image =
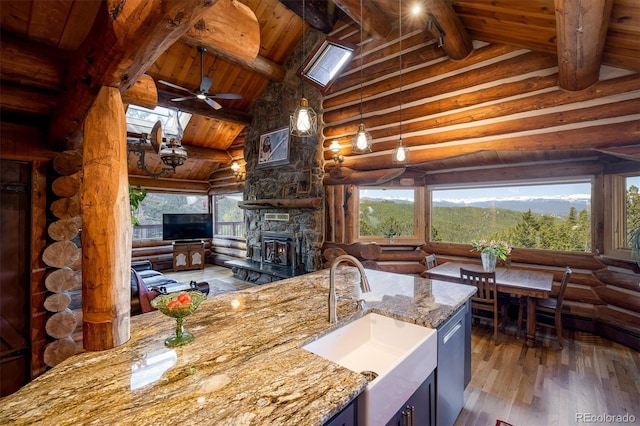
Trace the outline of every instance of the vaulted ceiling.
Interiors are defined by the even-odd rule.
[[[83,0],[51,1],[3,0],[0,4],[1,89],[0,108],[4,120],[41,123],[46,127],[48,144],[59,150],[78,145],[82,120],[99,85],[122,87],[124,101],[145,106],[172,105],[194,114],[184,133],[183,143],[189,153],[189,161],[170,177],[188,181],[208,181],[217,175],[231,177],[230,162],[242,159],[245,129],[251,122],[250,109],[272,81],[282,81],[287,71],[283,66],[302,38],[301,1],[271,0],[165,1]],[[586,87],[571,87],[589,79],[589,63],[599,71],[602,65],[624,70],[635,83],[640,67],[640,3],[636,0],[603,0],[583,3],[563,0],[460,0],[424,0],[433,22],[426,15],[420,20],[405,20],[405,48],[418,53],[407,55],[407,61],[427,60],[430,50],[419,46],[436,43],[442,26],[446,31],[444,47],[435,50],[451,64],[465,59],[454,57],[473,39],[476,51],[487,44],[525,50],[552,57],[561,71],[558,78],[561,90],[582,90]],[[336,37],[359,44],[358,30],[360,21],[367,35],[367,44],[384,56],[383,42],[397,39],[399,9],[397,0],[347,0],[308,0],[305,16],[310,25]],[[213,82],[208,93],[239,93],[242,99],[216,99],[223,107],[217,111],[199,100],[172,102],[173,98],[188,95],[159,80],[194,90],[199,87],[201,67],[197,46],[207,47],[202,70]],[[487,153],[454,150],[436,162],[420,162],[422,171],[429,172],[436,168],[458,168],[473,162],[494,162]],[[639,159],[637,124],[634,143],[626,142],[607,148],[607,155]],[[339,84],[328,93],[324,108],[331,112],[331,99],[339,98],[358,65],[354,60]],[[542,145],[523,162],[546,156],[549,148]],[[340,137],[340,131],[327,129],[326,137]],[[603,7],[595,15],[590,5],[597,3]],[[143,174],[131,163],[130,175]],[[638,102],[637,88],[629,100]],[[442,73],[451,73],[451,67],[442,66]],[[381,134],[380,153],[386,147]],[[370,55],[367,62],[382,62]],[[505,48],[503,55],[517,55]],[[578,40],[566,40],[574,32]],[[577,18],[577,26],[567,20]],[[408,8],[410,1],[403,1],[403,7]],[[571,150],[560,154],[571,157]]]

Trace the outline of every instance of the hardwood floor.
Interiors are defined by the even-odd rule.
[[[507,333],[499,333],[499,345],[495,345],[492,339],[493,328],[484,322],[472,327],[472,379],[465,392],[465,405],[456,422],[455,426],[478,425],[494,426],[499,419],[516,426],[592,424],[640,424],[640,353],[634,350],[606,339],[588,333],[565,330],[564,348],[560,348],[553,332],[546,330],[538,331],[538,346],[531,348],[524,345],[524,339],[515,339],[515,324],[507,325]],[[240,289],[254,285],[234,278],[230,269],[208,264],[205,269],[179,272],[162,271],[182,282],[221,280]],[[586,421],[586,416],[622,416],[626,414],[635,417],[625,423],[622,419],[607,419]]]
[[[492,340],[492,327],[483,323],[472,327],[472,378],[465,392],[465,405],[454,425],[495,425],[498,418],[515,426],[544,425],[603,424],[640,424],[640,354],[634,350],[606,339],[588,333],[565,330],[564,348],[560,348],[553,332],[539,331],[537,347],[530,348],[524,345],[523,339],[515,339],[515,326],[507,327],[507,335],[500,333],[497,347]],[[587,420],[587,416],[625,416],[630,419],[625,422],[623,418],[604,418]]]
[[[210,264],[206,264],[204,269],[200,269],[180,271],[173,272],[172,270],[168,270],[162,271],[162,273],[178,281],[187,283],[191,281],[201,282],[204,281],[211,283],[215,280],[220,281],[233,287],[237,287],[238,290],[248,288],[254,286],[254,284],[235,278],[230,268]]]

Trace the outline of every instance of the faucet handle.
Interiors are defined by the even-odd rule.
[[[364,299],[359,299],[357,300],[356,301],[356,311],[362,311],[366,310],[366,303]]]

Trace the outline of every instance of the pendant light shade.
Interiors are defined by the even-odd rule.
[[[368,131],[365,130],[365,126],[362,121],[363,117],[362,107],[363,97],[363,60],[364,56],[363,49],[363,25],[361,21],[360,26],[360,108],[360,123],[357,131],[352,140],[352,152],[357,154],[371,152],[372,138]],[[363,10],[362,0],[360,0],[360,16],[363,16],[362,12]]]
[[[304,78],[301,79],[301,88],[302,96],[299,105],[290,117],[290,133],[292,136],[303,137],[309,137],[317,134],[317,116],[315,111],[310,107],[307,100],[304,95]],[[305,17],[306,5],[304,0],[303,0],[302,5],[303,10],[302,17],[302,51],[301,64],[303,64],[305,59],[305,31],[304,27],[306,21]]]
[[[404,164],[409,163],[409,149],[404,146],[402,140],[402,2],[399,0],[398,9],[399,7],[399,62],[400,66],[399,77],[399,86],[400,90],[399,101],[399,139],[396,147],[392,153],[392,164]]]
[[[372,138],[368,131],[366,131],[364,124],[360,123],[357,131],[352,140],[352,152],[356,153],[360,153],[371,152]]]
[[[307,98],[300,98],[300,103],[294,112],[290,117],[290,132],[293,136],[304,137],[314,136],[317,132],[317,116],[315,111],[309,107]]]
[[[404,147],[403,143],[401,138],[400,138],[396,147],[393,151],[392,156],[392,164],[404,164],[409,162],[409,155],[410,153],[408,148]]]

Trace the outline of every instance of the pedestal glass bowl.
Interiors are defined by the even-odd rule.
[[[193,290],[191,291],[183,291],[160,295],[151,301],[152,306],[168,316],[176,319],[176,328],[175,335],[168,337],[163,344],[168,347],[175,347],[187,344],[194,340],[194,335],[184,330],[183,325],[183,318],[193,313],[207,296],[199,291]]]

